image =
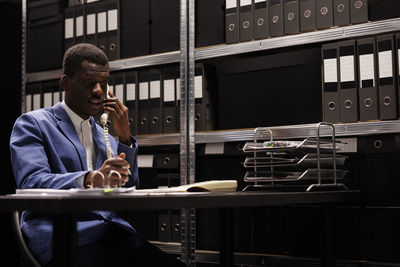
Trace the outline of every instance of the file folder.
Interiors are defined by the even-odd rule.
[[[84,5],[78,5],[74,7],[75,13],[74,11],[74,16],[75,34],[75,44],[79,43],[83,43],[85,41],[84,38]]]
[[[334,25],[336,26],[340,26],[349,25],[350,23],[350,9],[349,0],[334,0],[333,10],[334,20]]]
[[[138,83],[139,81],[138,91],[138,134],[149,134],[150,132],[150,128],[149,123],[150,125],[149,114],[150,102],[149,91],[149,75],[147,71],[140,71],[138,74]]]
[[[331,44],[326,44],[322,46],[323,66],[323,81],[324,83],[323,90],[324,121],[328,122],[340,122],[340,102],[338,90],[338,52],[337,46],[336,42]]]
[[[195,47],[202,47],[214,45],[221,44],[225,43],[225,0],[204,0],[200,1],[195,1]]]
[[[300,32],[300,28],[299,9],[299,0],[284,0],[284,33],[287,34],[292,34]]]
[[[119,0],[107,0],[107,42],[106,49],[108,57],[110,61],[116,60],[120,58],[120,44],[119,40],[120,36],[119,28],[120,30],[119,19]]]
[[[138,1],[126,0],[120,0],[120,58],[127,58],[146,55],[150,54],[150,0],[142,0]]]
[[[74,35],[75,30],[74,21],[74,8],[72,7],[66,7],[64,11],[64,51],[66,51],[69,47],[73,46],[75,42],[74,38],[75,34]]]
[[[381,120],[392,119],[397,118],[398,114],[398,108],[396,86],[394,77],[395,73],[395,66],[394,41],[394,34],[389,34],[387,35],[377,36],[378,62],[378,74],[379,80],[378,84],[379,100],[379,112]]]
[[[316,14],[317,29],[322,29],[329,28],[333,26],[333,4],[332,0],[317,0],[316,2],[316,6],[317,16]]]
[[[129,110],[129,121],[131,133],[132,135],[136,135],[138,132],[138,126],[137,124],[138,120],[137,116],[138,112],[137,98],[138,100],[137,91],[137,72],[135,71],[130,71],[126,72],[126,77],[125,81],[126,85],[125,104]]]
[[[149,106],[150,104],[149,111],[149,134],[158,134],[162,133],[162,113],[161,90],[161,71],[158,69],[150,69],[149,72]]]
[[[177,100],[176,89],[178,85],[176,83],[176,79],[179,78],[179,67],[165,67],[163,70],[163,106],[162,133],[173,133],[178,132],[178,125],[179,121],[177,119],[177,114],[180,112]]]
[[[238,0],[226,0],[225,5],[225,35],[226,43],[228,44],[235,43],[239,42],[239,11]]]
[[[96,31],[97,33],[96,26],[97,25],[96,18],[96,12],[97,8],[96,3],[88,3],[85,8],[86,10],[86,29],[85,42],[88,43],[95,45],[97,44],[97,38]]]
[[[375,120],[379,119],[377,83],[376,78],[377,71],[376,64],[376,51],[375,38],[365,38],[357,41],[358,53],[358,64],[359,94],[359,98],[360,120],[362,121]]]
[[[368,20],[368,0],[350,0],[350,20],[351,24],[361,23],[369,21]]]
[[[105,52],[107,56],[107,48],[106,50],[107,42],[107,6],[105,1],[101,1],[97,3],[97,47]]]
[[[269,27],[270,25],[270,35],[271,37],[282,36],[284,32],[283,5],[283,0],[270,0],[270,9],[269,7],[270,12],[269,16],[270,20]]]
[[[252,0],[239,0],[240,6],[239,11],[239,15],[240,31],[239,29],[240,42],[249,41],[253,39],[253,5]]]
[[[301,32],[314,31],[316,28],[316,16],[315,1],[317,0],[300,0],[300,30]]]
[[[267,0],[254,0],[254,23],[253,21],[254,29],[254,38],[257,39],[263,39],[268,37],[269,35],[269,4]]]
[[[340,109],[340,116],[341,122],[353,122],[358,121],[359,116],[358,115],[358,95],[356,74],[355,41],[353,40],[346,41],[338,42],[339,56],[339,87]]]

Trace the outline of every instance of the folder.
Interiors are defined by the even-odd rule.
[[[149,100],[149,75],[146,71],[142,70],[144,71],[139,71],[138,76],[138,101],[138,134],[149,134],[150,132],[150,128],[149,123],[150,125],[149,116],[149,111],[150,105]]]
[[[228,44],[235,43],[239,42],[239,11],[238,0],[226,0],[225,5],[225,35],[226,43]]]
[[[270,25],[270,35],[271,37],[282,36],[284,33],[284,29],[283,8],[283,0],[270,0],[270,6],[269,10],[270,12],[269,16],[270,20],[269,27]]]
[[[154,54],[165,52],[174,51],[178,51],[180,48],[180,0],[171,0],[167,1],[163,0],[150,0],[151,27],[150,31],[151,35],[151,53]]]
[[[361,23],[369,21],[368,20],[368,0],[350,0],[350,20],[351,24]]]
[[[179,153],[177,152],[175,153],[160,153],[156,154],[156,158],[155,162],[156,166],[155,166],[157,169],[161,169],[165,170],[167,169],[171,170],[175,170],[179,169],[180,164],[179,157]]]
[[[204,0],[200,1],[195,1],[195,47],[202,47],[220,44],[224,44],[225,40],[225,0]]]
[[[356,73],[356,57],[355,40],[349,40],[347,41],[343,41],[338,43],[339,55],[339,87],[340,109],[340,116],[341,122],[353,122],[358,121],[359,116],[358,115],[358,95]]]
[[[252,0],[239,0],[240,5],[239,12],[239,22],[240,28],[239,30],[240,42],[249,41],[253,39],[253,5]]]
[[[149,72],[149,101],[149,134],[158,134],[162,133],[162,113],[161,90],[161,71],[158,69],[150,69]]]
[[[74,16],[75,36],[75,44],[79,43],[83,43],[85,41],[84,38],[84,15],[85,17],[84,10],[84,5],[78,5],[74,7]]]
[[[357,40],[358,60],[359,98],[360,120],[363,121],[371,120],[375,120],[379,119],[377,83],[376,76],[377,72],[376,59],[376,51],[375,38],[366,38]]]
[[[268,37],[269,35],[269,4],[267,0],[254,0],[254,23],[253,21],[254,29],[254,39],[263,39]]]
[[[171,67],[164,67],[163,70],[163,106],[162,133],[174,133],[178,132],[178,125],[179,121],[177,119],[177,115],[179,112],[179,108],[176,93],[177,93],[176,86],[177,88],[176,80],[179,76],[179,66],[175,66]]]
[[[74,45],[75,41],[74,36],[75,36],[74,15],[74,8],[72,7],[66,7],[64,11],[64,51],[65,51],[70,47]]]
[[[116,60],[120,58],[120,43],[119,41],[120,37],[120,33],[119,28],[120,30],[119,19],[119,0],[107,0],[107,42],[106,49],[108,57],[110,61]]]
[[[333,11],[334,21],[334,25],[336,26],[340,26],[349,25],[350,23],[350,7],[349,0],[334,0]]]
[[[387,35],[377,36],[378,62],[378,78],[379,76],[378,84],[379,106],[379,112],[381,120],[394,119],[398,117],[398,108],[396,87],[394,78],[395,70],[394,38],[394,34],[389,34]]]
[[[299,0],[285,0],[284,3],[284,33],[287,34],[292,34],[300,32],[300,28],[299,9]]]
[[[87,3],[85,7],[86,13],[86,23],[85,42],[88,43],[95,45],[97,44],[97,35],[96,24],[97,26],[96,17],[97,4],[95,3]]]
[[[324,117],[325,122],[340,122],[340,103],[338,89],[338,63],[337,61],[338,51],[336,43],[326,44],[322,45],[323,67],[323,95]]]
[[[97,3],[97,47],[104,51],[107,55],[107,48],[106,50],[107,42],[107,6],[105,1],[101,1]]]
[[[314,31],[316,28],[316,14],[315,1],[317,0],[300,0],[300,30],[301,32]]]
[[[137,92],[137,72],[135,71],[127,71],[126,74],[125,85],[126,89],[125,100],[125,104],[129,110],[129,118],[130,130],[132,135],[136,135],[138,132],[138,127],[137,123],[138,121],[137,116],[138,112],[137,107],[138,109],[137,100],[138,99]]]
[[[332,0],[317,0],[316,3],[316,10],[317,12],[316,17],[317,29],[322,29],[329,28],[333,26],[333,4]]]
[[[53,87],[54,83],[50,80],[45,80],[47,81],[43,81],[43,89],[42,93],[43,97],[43,107],[50,107],[52,106],[53,94]]]
[[[150,0],[142,0],[138,1],[126,0],[120,0],[120,58],[127,58],[146,55],[150,54]]]

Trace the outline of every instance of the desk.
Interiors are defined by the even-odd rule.
[[[334,266],[335,262],[333,240],[330,236],[333,230],[330,223],[333,215],[332,208],[337,203],[352,203],[359,202],[359,191],[339,191],[337,192],[248,192],[214,193],[205,192],[197,193],[142,193],[95,195],[91,194],[51,195],[12,195],[0,196],[0,212],[7,212],[27,210],[50,213],[54,214],[54,232],[56,236],[54,240],[54,256],[60,266],[74,266],[74,260],[73,253],[76,242],[75,230],[74,213],[93,210],[134,211],[193,208],[218,208],[222,211],[221,223],[227,223],[220,240],[224,242],[220,249],[220,260],[222,266],[233,266],[233,253],[232,244],[233,238],[232,215],[232,208],[239,207],[250,207],[273,206],[308,204],[315,204],[327,207],[326,219],[327,235],[326,253],[322,258],[323,266]]]

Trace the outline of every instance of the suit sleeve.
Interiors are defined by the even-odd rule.
[[[118,143],[118,154],[122,153],[122,152],[126,154],[126,160],[129,162],[130,166],[130,170],[132,174],[130,177],[129,181],[125,184],[126,187],[130,187],[135,185],[139,187],[139,179],[137,163],[137,159],[138,143],[136,139],[132,136],[131,137],[131,141],[132,145],[130,147],[124,144],[120,143]]]

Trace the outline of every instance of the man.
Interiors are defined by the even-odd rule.
[[[130,134],[128,110],[111,92],[107,92],[107,85],[110,74],[107,57],[101,50],[91,44],[79,44],[67,49],[63,61],[63,73],[60,83],[65,92],[65,100],[50,107],[26,113],[20,116],[15,123],[10,139],[11,161],[18,188],[49,188],[60,189],[98,187],[106,185],[117,186],[117,185],[132,186],[138,184],[137,154],[137,141]],[[141,237],[128,223],[112,211],[93,211],[78,216],[77,221],[78,243],[77,266],[183,266],[185,265],[173,257],[162,252]],[[53,266],[51,237],[52,233],[52,224],[51,217],[31,212],[24,212],[21,217],[22,230],[29,240],[29,246],[33,252],[44,265]],[[118,140],[110,136],[110,146],[117,156],[107,159],[107,155],[102,128],[96,123],[93,117],[104,110],[112,117],[114,130]]]

